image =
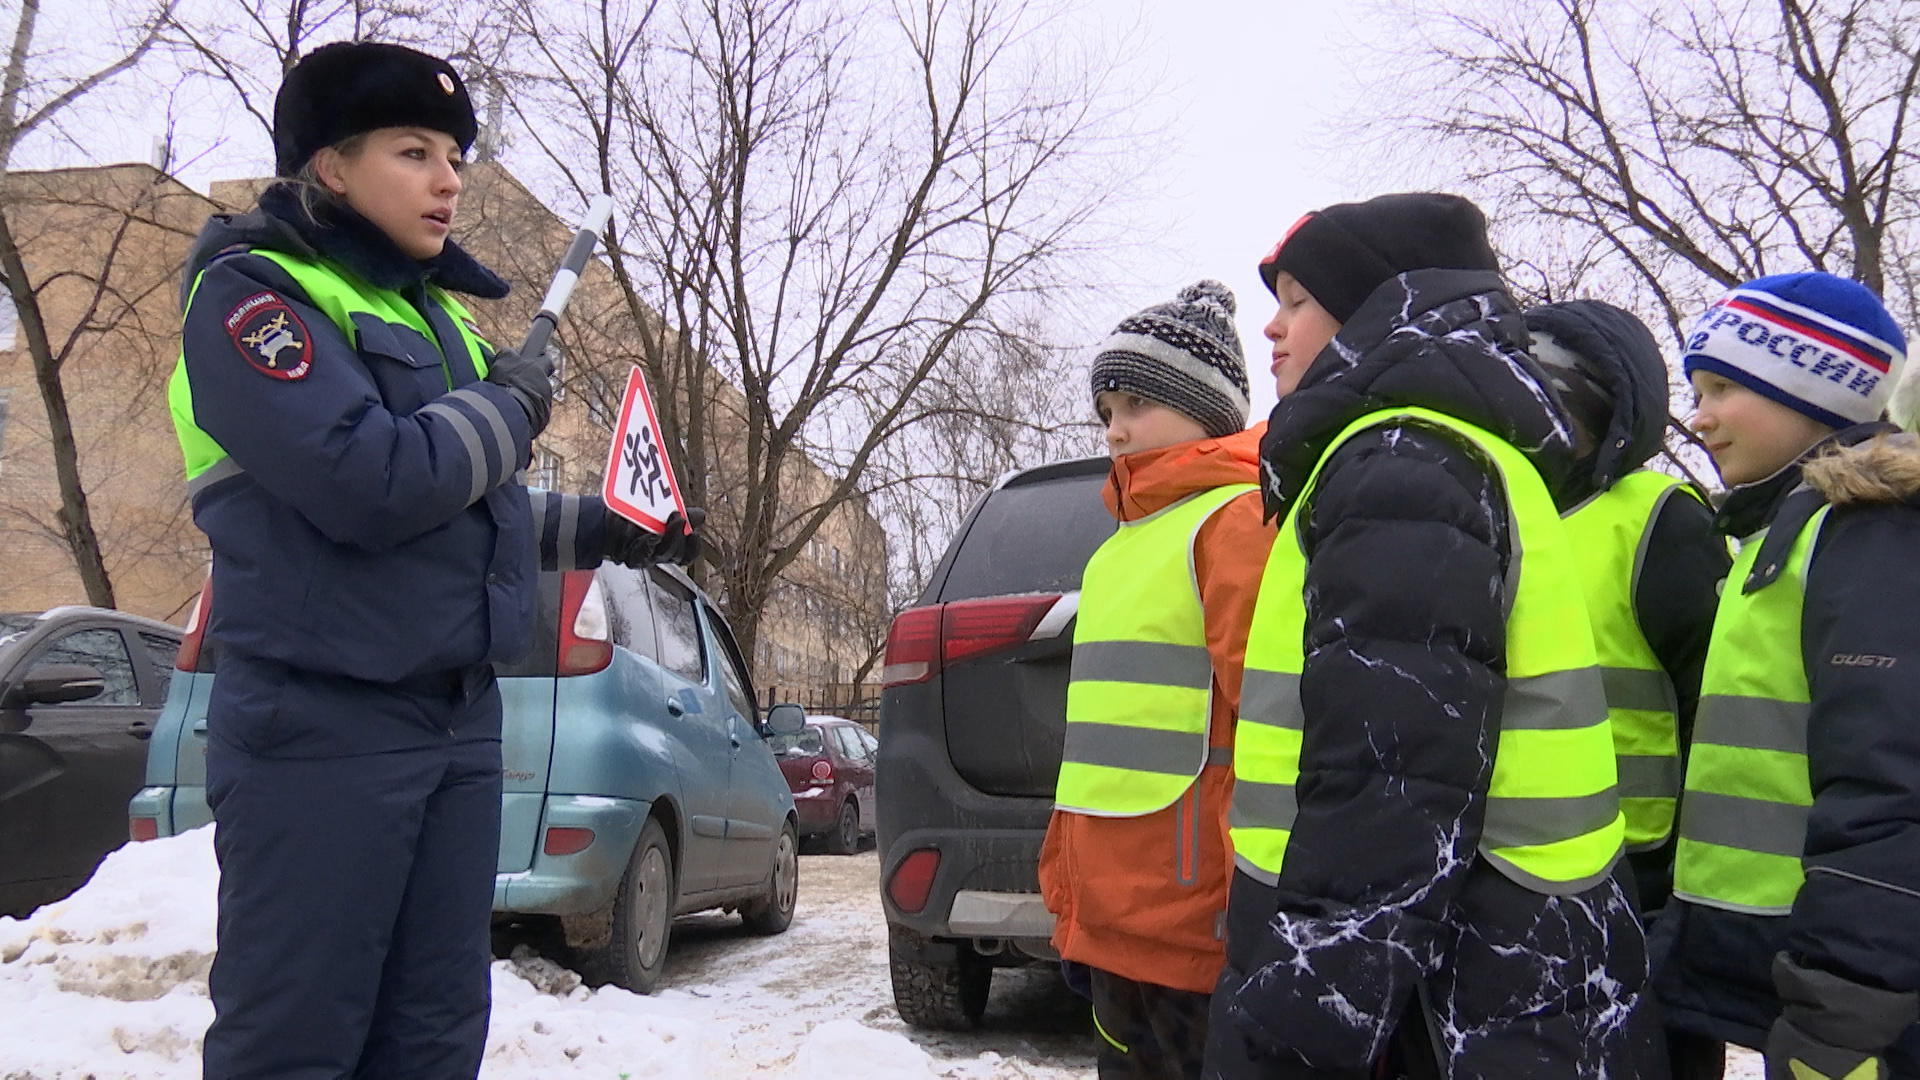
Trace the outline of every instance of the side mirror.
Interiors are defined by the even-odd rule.
[[[806,714],[801,705],[790,703],[783,703],[770,707],[765,718],[765,725],[769,733],[777,735],[790,735],[799,733],[805,729]]]
[[[65,664],[41,664],[31,669],[20,683],[9,690],[0,704],[17,709],[33,705],[60,704],[82,701],[99,696],[105,689],[104,676],[96,669],[88,665]]]

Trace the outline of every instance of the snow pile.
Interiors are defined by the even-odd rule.
[[[903,1036],[866,1027],[855,1021],[842,1019],[829,1021],[814,1027],[802,1043],[788,1071],[788,1076],[797,1080],[836,1074],[859,1077],[863,1080],[925,1080],[938,1076],[931,1056]],[[848,1062],[859,1063],[859,1072],[850,1072]]]
[[[214,952],[217,874],[209,827],[177,837],[126,846],[108,857],[88,885],[63,902],[42,908],[24,921],[0,918],[0,1075],[12,1080],[198,1080],[200,1042],[213,1014],[205,982]],[[795,1047],[736,1043],[734,1025],[715,1016],[713,1002],[680,991],[644,998],[615,987],[590,990],[570,971],[527,951],[493,965],[493,1010],[482,1080],[531,1080],[560,1077],[700,1080],[780,1069],[793,1078],[834,1073],[863,1080],[922,1080],[938,1076],[931,1057],[902,1036],[841,1019],[818,1024]],[[768,997],[757,1004],[770,1014],[780,1011],[781,1003]]]
[[[213,956],[216,874],[209,829],[165,842],[128,845],[108,858],[85,888],[64,901],[41,908],[24,921],[0,917],[0,1047],[6,1076],[46,1080],[91,1076],[98,1080],[196,1077],[199,1073],[199,1039],[213,1013],[206,995],[206,976]]]

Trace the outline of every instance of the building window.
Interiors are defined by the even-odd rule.
[[[13,351],[16,347],[18,311],[10,295],[0,295],[0,351]]]
[[[533,474],[529,486],[552,491],[559,491],[563,474],[563,457],[549,450],[541,449],[536,451]]]
[[[590,420],[600,427],[611,428],[616,420],[616,412],[620,403],[609,379],[600,373],[592,371],[587,378],[587,409]]]

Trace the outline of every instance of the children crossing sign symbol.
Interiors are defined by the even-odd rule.
[[[607,505],[620,515],[653,532],[664,532],[666,519],[676,512],[685,515],[685,506],[673,472],[654,409],[641,371],[637,366],[631,371],[612,439],[602,495]]]

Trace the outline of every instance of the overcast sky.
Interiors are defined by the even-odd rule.
[[[1179,287],[1201,277],[1216,277],[1231,286],[1240,301],[1239,322],[1253,390],[1253,417],[1264,417],[1274,403],[1267,344],[1259,333],[1274,307],[1254,268],[1300,214],[1329,203],[1367,197],[1392,188],[1390,178],[1362,175],[1351,153],[1340,152],[1331,130],[1354,109],[1360,89],[1354,70],[1356,42],[1364,38],[1363,8],[1350,0],[1142,0],[1146,41],[1165,56],[1167,134],[1177,161],[1167,171],[1167,194],[1144,209],[1166,227],[1164,265],[1151,266],[1138,288],[1116,298],[1112,322],[1136,308],[1170,297]],[[1120,13],[1132,7],[1124,0],[1095,0],[1097,7]]]

